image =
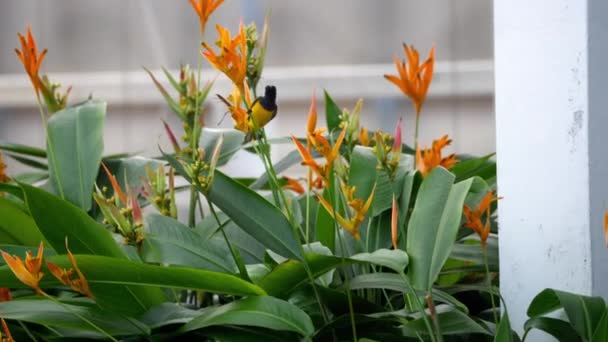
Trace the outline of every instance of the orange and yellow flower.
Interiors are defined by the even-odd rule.
[[[384,75],[385,78],[397,86],[413,103],[417,115],[419,115],[433,77],[434,61],[434,46],[430,51],[426,61],[420,64],[420,59],[419,52],[413,47],[403,43],[403,47],[407,58],[407,64],[405,60],[401,61],[395,55],[394,60],[399,75]]]
[[[287,183],[283,188],[284,189],[291,190],[298,194],[304,194],[305,190],[303,186],[295,179],[289,177],[285,177],[285,179]]]
[[[52,274],[63,284],[69,286],[74,290],[90,298],[94,298],[94,297],[89,288],[88,282],[79,268],[74,257],[68,247],[67,238],[66,239],[66,248],[68,255],[68,257],[73,267],[74,268],[66,269],[62,268],[55,264],[47,260],[47,266]],[[79,277],[74,279],[74,272]]]
[[[348,219],[343,216],[335,210],[331,204],[322,196],[318,195],[317,198],[329,214],[348,232],[358,241],[360,238],[359,225],[364,221],[367,213],[372,204],[375,192],[375,185],[368,198],[364,203],[362,199],[353,197],[357,187],[341,184],[342,191],[346,199],[348,205],[352,211],[352,216]]]
[[[0,153],[0,183],[5,183],[9,181],[11,179],[7,176],[6,172],[6,168],[7,168],[6,164],[3,163],[3,160],[2,153]]]
[[[15,342],[7,325],[4,319],[0,319],[2,324],[3,333],[4,334],[0,333],[0,341],[3,342]]]
[[[246,36],[243,22],[241,22],[239,28],[239,33],[232,38],[229,30],[219,25],[216,26],[218,33],[218,40],[216,44],[219,48],[219,54],[216,53],[211,46],[204,42],[202,54],[209,62],[212,66],[226,75],[234,84],[243,95],[244,91],[244,85],[247,69],[247,53]]]
[[[28,24],[25,38],[21,33],[18,33],[18,37],[21,45],[21,50],[15,48],[15,51],[31,81],[37,95],[41,92],[43,84],[39,76],[39,69],[48,49],[44,49],[39,55],[38,53],[36,43],[31,31],[30,27]]]
[[[466,219],[465,226],[472,229],[479,235],[483,247],[485,250],[490,231],[491,229],[490,206],[492,202],[498,199],[495,195],[493,191],[489,191],[480,202],[477,208],[473,210],[464,204],[463,213]],[[482,223],[482,217],[485,213],[485,223]]]
[[[38,294],[45,294],[39,287],[39,283],[44,274],[40,271],[42,263],[43,253],[44,249],[43,244],[41,241],[38,252],[36,257],[33,257],[31,251],[26,252],[25,264],[18,256],[12,256],[4,251],[0,251],[4,260],[11,270],[20,281],[34,289]]]
[[[249,119],[248,109],[251,105],[251,97],[249,89],[246,83],[245,84],[242,91],[235,86],[227,99],[218,94],[218,98],[226,105],[228,110],[231,114],[234,124],[234,128],[246,134],[250,133],[252,124]],[[242,107],[243,101],[248,108]],[[243,99],[243,92],[244,94],[244,102]]]
[[[222,4],[224,0],[189,0],[192,7],[198,16],[199,17],[201,34],[203,34],[205,30],[206,22],[207,24],[209,18],[214,11]]]
[[[421,151],[417,146],[416,151],[416,167],[425,178],[436,166],[442,166],[448,169],[454,166],[458,161],[454,153],[442,159],[442,149],[450,144],[451,141],[446,134],[439,139],[432,142],[432,147]]]

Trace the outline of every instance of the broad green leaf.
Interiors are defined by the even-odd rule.
[[[466,159],[459,162],[449,170],[456,176],[456,182],[476,176],[483,176],[484,179],[495,177],[495,167],[496,163],[490,159],[496,154],[494,153],[482,157]],[[491,170],[494,170],[493,175]]]
[[[185,306],[174,303],[163,303],[158,306],[152,308],[141,316],[139,320],[148,326],[152,329],[156,329],[166,325],[185,323],[202,314],[203,312],[186,308]]]
[[[62,110],[53,114],[48,121],[47,130],[47,153],[49,157],[49,171],[52,187],[60,197],[69,201],[87,212],[92,206],[92,193],[103,153],[103,131],[106,112],[106,102],[88,101],[80,105]]]
[[[516,333],[512,330],[509,318],[508,312],[503,308],[505,311],[501,318],[499,323],[496,329],[496,333],[495,335],[494,342],[519,342],[520,340]]]
[[[328,132],[332,132],[337,129],[339,129],[340,121],[340,116],[342,112],[338,106],[334,101],[326,90],[324,90],[325,108],[325,113]]]
[[[351,256],[351,259],[368,262],[377,265],[389,268],[399,273],[403,272],[409,261],[408,254],[401,250],[379,249],[371,253],[362,253]]]
[[[474,243],[454,243],[450,257],[452,259],[471,262],[480,265],[484,265],[483,250],[479,241],[474,241]],[[486,250],[488,257],[488,264],[493,268],[498,267],[498,240],[496,237],[490,236],[487,241]]]
[[[64,239],[68,239],[70,250],[74,253],[92,254],[127,259],[126,255],[116,243],[108,230],[90,217],[81,209],[43,190],[25,184],[21,184],[29,210],[40,231],[54,250],[61,254],[67,253]],[[99,302],[105,302],[106,306],[117,305],[117,309],[124,309],[131,313],[143,312],[150,307],[158,304],[164,300],[164,295],[160,289],[133,289],[120,285],[99,287],[95,295]]]
[[[258,285],[261,287],[270,295],[281,298],[285,298],[288,294],[297,288],[309,282],[309,279],[304,265],[300,261],[294,260],[289,260],[280,264],[258,282]],[[318,277],[342,264],[342,259],[339,257],[313,254],[309,254],[305,256],[313,278]],[[353,262],[346,259],[347,264]]]
[[[334,253],[336,252],[336,246],[335,242],[336,238],[336,231],[337,227],[336,222],[330,213],[323,208],[319,207],[316,214],[315,223],[315,236],[317,241],[326,246]],[[342,203],[341,196],[335,196],[332,192],[335,187],[335,183],[336,177],[331,172],[329,184],[323,191],[322,195],[328,202],[333,204],[336,209],[342,207]]]
[[[9,153],[6,154],[6,155],[26,166],[28,166],[35,169],[46,171],[48,170],[48,165],[45,163],[39,160],[33,158],[20,156],[21,155],[16,155]]]
[[[83,330],[95,333],[98,337],[102,338],[107,337],[82,319],[83,317],[113,336],[150,334],[150,328],[143,323],[135,319],[117,315],[113,312],[104,311],[95,305],[75,305],[43,299],[38,300],[24,299],[19,299],[5,302],[0,302],[0,316],[5,319],[11,319],[39,324],[50,327]]]
[[[351,279],[349,286],[350,290],[367,289],[386,289],[406,293],[411,293],[410,289],[405,282],[403,277],[394,273],[389,273],[378,272],[374,273],[362,274]],[[461,311],[469,313],[467,306],[448,293],[437,289],[433,289],[433,299],[440,302],[452,305]],[[420,291],[416,291],[421,297],[427,294],[424,289]]]
[[[420,289],[429,289],[437,278],[445,262],[449,256],[460,225],[464,201],[471,185],[472,179],[467,180],[453,185],[454,175],[442,167],[436,167],[423,181],[418,192],[416,203],[409,222],[408,228],[406,249],[410,258],[409,275],[415,288]]]
[[[22,155],[33,157],[46,158],[48,153],[43,149],[31,146],[7,142],[5,141],[0,141],[0,150],[11,152]]]
[[[203,127],[200,142],[200,147],[205,151],[207,158],[211,158],[214,149],[220,136],[224,136],[220,152],[220,156],[217,166],[225,165],[236,152],[240,150],[245,136],[242,132],[234,129],[212,128]]]
[[[606,310],[605,310],[599,323],[595,331],[591,340],[593,342],[599,342],[608,341],[608,309]]]
[[[350,185],[356,187],[355,197],[361,198],[365,201],[371,193],[378,179],[378,173],[376,167],[378,163],[376,156],[373,152],[372,148],[363,146],[355,146],[352,152],[348,177]],[[374,206],[377,199],[377,195],[374,201]]]
[[[141,178],[147,178],[145,168],[146,170],[146,164],[154,170],[165,163],[161,160],[152,159],[139,156],[134,157],[128,157],[108,160],[104,162],[108,168],[115,177],[122,189],[126,189],[130,187],[139,188],[142,186]],[[105,185],[111,189],[111,184],[107,178],[107,175],[103,171],[99,174],[104,186]],[[98,182],[98,186],[101,187],[101,186]]]
[[[159,287],[191,289],[231,295],[248,296],[264,295],[267,293],[261,288],[230,274],[184,267],[168,267],[144,264],[123,259],[80,254],[75,256],[76,262],[88,281],[93,292],[97,296],[97,290],[117,284],[128,285],[132,289],[152,287],[156,289]],[[26,288],[13,274],[7,266],[1,266],[0,271],[0,282],[7,287],[16,288]],[[72,267],[66,255],[50,257],[47,259],[62,267],[67,268]],[[58,285],[58,281],[49,276],[43,278],[40,284],[42,288]],[[150,307],[151,308],[160,304],[160,302]]]
[[[313,334],[315,329],[309,316],[303,311],[294,305],[282,300],[273,297],[265,296],[260,297],[250,297],[243,299],[211,309],[206,310],[204,315],[199,316],[188,323],[179,330],[183,332],[190,331],[210,326],[223,325],[234,325],[253,326],[282,331],[292,331],[307,337],[309,337]]]
[[[23,200],[24,196],[22,191],[20,187],[16,185],[5,183],[0,183],[0,192],[8,193],[9,194],[16,197],[17,198]]]
[[[604,301],[601,297],[593,297],[580,295],[553,289],[545,289],[536,296],[529,305],[527,313],[531,318],[539,316],[563,308],[570,322],[578,334],[586,340],[591,338],[606,310],[606,305]]]
[[[221,172],[216,170],[213,182],[206,196],[214,204],[233,220],[238,226],[266,247],[286,257],[302,260],[302,256],[299,244],[288,220],[280,210],[254,191],[235,181]]]
[[[47,242],[45,238],[41,233],[31,216],[20,208],[16,203],[6,198],[0,196],[0,231],[2,235],[0,235],[0,243],[4,243],[19,244],[29,246],[38,246],[41,241],[46,243]]]
[[[487,329],[464,312],[442,305],[436,307],[437,313],[438,311],[437,317],[442,335],[476,334],[480,334],[491,335]],[[410,332],[414,337],[416,333],[423,335],[428,335],[427,330],[422,318],[418,318],[404,324],[404,328],[406,332]]]
[[[185,266],[229,273],[235,273],[236,266],[232,258],[228,257],[230,252],[224,243],[220,244],[216,239],[205,240],[200,234],[172,218],[153,213],[144,216],[145,238],[142,245],[141,256],[146,262]]]
[[[527,320],[524,326],[525,331],[536,329],[546,332],[561,342],[581,342],[583,341],[580,336],[569,322],[555,318],[536,316]]]

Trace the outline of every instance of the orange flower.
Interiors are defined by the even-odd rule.
[[[0,341],[3,342],[15,342],[15,341],[12,336],[4,319],[1,319],[2,326],[4,334],[4,337],[0,332]]]
[[[436,166],[442,166],[448,169],[454,166],[458,161],[454,153],[442,159],[442,149],[450,144],[451,141],[446,134],[438,140],[434,140],[431,149],[426,149],[421,151],[417,146],[416,151],[416,168],[426,177]]]
[[[215,53],[212,47],[203,41],[204,52],[202,51],[203,56],[207,59],[212,66],[226,75],[234,84],[239,90],[242,95],[244,92],[244,82],[247,70],[247,53],[246,36],[242,20],[239,27],[239,32],[233,39],[229,30],[219,25],[216,26],[219,38],[216,44],[219,48],[219,55]]]
[[[434,61],[434,46],[430,51],[427,60],[420,64],[419,52],[414,47],[402,44],[408,61],[400,61],[396,55],[394,61],[399,75],[384,75],[385,78],[397,86],[413,102],[417,115],[419,115],[433,77]]]
[[[251,130],[247,108],[242,107],[241,105],[243,102],[243,97],[241,91],[236,87],[234,87],[230,96],[226,99],[220,95],[217,95],[220,100],[227,106],[228,110],[231,114],[234,124],[234,128],[246,134],[248,134]],[[249,89],[245,83],[243,90],[245,95],[244,97],[246,106],[250,108],[251,102],[251,97]]]
[[[392,201],[392,205],[391,226],[391,234],[393,247],[394,249],[398,249],[398,208],[395,196],[393,193]]]
[[[358,227],[365,219],[367,212],[372,204],[375,192],[375,185],[365,203],[359,198],[354,198],[354,194],[356,189],[354,186],[348,186],[341,183],[341,187],[346,199],[348,206],[352,209],[353,213],[350,219],[347,219],[336,211],[328,201],[322,196],[316,195],[320,202],[329,214],[348,232],[358,241],[360,238],[360,233]]]
[[[313,145],[320,154],[326,159],[326,163],[323,165],[319,165],[312,156],[310,151],[305,148],[299,141],[299,140],[292,135],[292,139],[303,160],[301,164],[307,166],[319,177],[326,182],[329,178],[329,173],[335,161],[339,155],[339,150],[345,136],[346,130],[343,129],[332,148],[326,138],[322,136],[318,136],[316,141],[309,139],[308,142]]]
[[[199,17],[201,34],[204,34],[206,24],[209,18],[214,11],[222,4],[224,0],[189,0],[192,7]]]
[[[299,182],[295,179],[288,177],[284,177],[287,182],[287,184],[282,188],[285,189],[291,190],[299,194],[304,194],[305,190]]]
[[[88,282],[78,267],[76,261],[68,247],[68,241],[66,237],[66,248],[68,253],[68,257],[73,267],[68,270],[62,268],[51,262],[47,261],[47,265],[51,273],[63,284],[69,286],[74,290],[90,298],[94,298],[89,288]],[[73,279],[74,273],[76,273],[78,277],[77,279]]]
[[[482,248],[486,249],[487,240],[491,229],[490,212],[490,204],[499,198],[494,196],[494,191],[489,191],[480,202],[477,208],[473,210],[464,204],[463,213],[466,219],[465,226],[474,230],[479,236],[482,243]],[[486,214],[485,225],[482,221],[482,216]]]
[[[12,256],[4,251],[0,251],[4,260],[11,270],[20,281],[34,289],[38,294],[45,294],[39,287],[39,283],[44,274],[40,272],[41,264],[42,266],[43,250],[43,244],[41,241],[38,252],[36,257],[33,257],[31,251],[26,252],[25,264],[18,256]]]
[[[12,296],[9,288],[0,288],[0,302],[9,301],[12,299]]]
[[[0,183],[5,183],[9,181],[11,179],[7,176],[6,171],[6,164],[3,163],[2,153],[0,153]]]
[[[368,131],[366,128],[362,127],[360,131],[359,137],[359,141],[360,145],[365,146],[369,146],[370,144],[370,140],[369,136]]]
[[[38,95],[43,86],[39,74],[39,70],[42,62],[47,52],[46,48],[39,54],[38,54],[35,40],[28,24],[27,29],[26,38],[20,33],[17,34],[21,45],[21,50],[15,48],[15,51],[31,81],[37,95]]]

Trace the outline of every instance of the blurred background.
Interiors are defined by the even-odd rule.
[[[212,16],[205,37],[208,42],[216,41],[215,22],[235,31],[241,18],[245,23],[256,22],[261,30],[266,12],[270,8],[270,35],[266,65],[260,86],[271,84],[278,86],[279,115],[267,128],[268,136],[303,135],[312,91],[316,89],[319,113],[323,113],[323,89],[327,90],[341,107],[352,109],[358,98],[363,98],[362,124],[372,130],[381,129],[392,134],[397,118],[404,117],[405,143],[413,143],[414,116],[411,104],[399,90],[383,78],[383,74],[396,73],[393,63],[394,54],[404,59],[402,43],[414,44],[425,57],[431,46],[436,45],[436,72],[421,118],[421,146],[428,146],[435,139],[446,133],[453,139],[452,152],[482,155],[494,152],[492,1],[474,0],[391,0],[375,1],[353,0],[309,0],[305,1],[257,0],[227,0]],[[18,46],[17,32],[24,32],[29,22],[40,48],[50,49],[41,70],[54,81],[74,87],[68,103],[80,102],[91,94],[108,102],[105,137],[105,154],[139,150],[149,156],[158,155],[157,145],[168,146],[160,119],[168,121],[179,131],[178,123],[141,67],[157,70],[162,66],[175,71],[182,62],[195,66],[199,61],[199,22],[187,0],[174,1],[154,0],[64,0],[60,1],[10,0],[0,2],[0,140],[43,147],[44,137],[33,91],[13,50]],[[231,174],[253,176],[264,170],[257,159],[243,152],[230,164]],[[213,93],[226,94],[230,89],[228,82],[203,60],[204,79],[217,79]],[[225,111],[222,104],[211,96],[207,103],[206,125],[216,126]],[[293,148],[278,145],[272,156],[276,159]],[[22,169],[9,159],[9,173]],[[221,123],[221,127],[231,127],[230,117]]]

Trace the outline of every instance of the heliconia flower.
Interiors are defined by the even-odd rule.
[[[107,176],[110,181],[115,194],[121,200],[124,205],[127,205],[128,200],[127,197],[120,187],[115,177],[110,171],[105,164],[105,163],[102,162],[101,164]]]
[[[367,212],[371,206],[374,197],[376,186],[373,189],[365,203],[359,198],[354,198],[355,186],[347,186],[342,184],[342,190],[346,198],[348,206],[352,209],[353,213],[350,219],[347,219],[335,210],[331,204],[322,196],[318,195],[317,197],[322,205],[331,216],[348,232],[358,241],[360,238],[359,226],[365,219]]]
[[[227,99],[219,95],[216,96],[226,105],[228,110],[231,114],[234,124],[234,128],[246,134],[247,134],[251,131],[247,108],[242,107],[243,99],[248,108],[251,104],[251,97],[249,89],[245,83],[242,91],[236,85]],[[243,92],[245,96],[243,98]]]
[[[2,153],[0,153],[0,183],[5,183],[9,181],[11,179],[7,176],[6,171],[6,164],[3,163],[3,160]]]
[[[224,0],[189,0],[192,7],[199,17],[201,34],[204,33],[206,24],[209,18],[214,11],[222,4]]]
[[[498,199],[494,194],[494,191],[489,191],[480,202],[477,208],[474,211],[465,204],[463,208],[463,213],[466,219],[465,226],[475,231],[479,236],[482,244],[482,248],[486,249],[487,240],[489,236],[491,228],[490,214],[490,206],[492,202]],[[486,217],[485,223],[482,223],[482,217],[485,213]]]
[[[12,296],[9,288],[0,288],[0,302],[9,301],[12,299]]]
[[[307,133],[310,134],[314,134],[314,133],[316,129],[317,120],[316,99],[316,95],[314,89],[313,92],[310,106],[309,111],[307,123]]]
[[[21,50],[15,49],[16,54],[22,63],[26,72],[30,79],[37,96],[42,89],[43,85],[39,76],[39,69],[48,49],[44,49],[39,55],[38,53],[36,43],[31,31],[29,24],[27,27],[26,38],[20,33],[17,34],[21,45]]]
[[[90,298],[94,298],[94,297],[89,288],[88,282],[79,268],[74,257],[68,247],[68,241],[66,236],[66,248],[68,256],[73,268],[67,269],[62,268],[55,264],[47,260],[47,266],[52,274],[63,284],[70,287],[74,290]],[[78,278],[73,278],[75,272]]]
[[[239,27],[239,32],[233,39],[229,30],[219,25],[216,26],[218,32],[219,38],[216,44],[219,48],[219,54],[216,54],[212,47],[203,41],[203,49],[202,53],[212,66],[226,75],[231,80],[241,93],[244,93],[244,86],[247,69],[247,53],[246,36],[242,20]]]
[[[303,194],[306,192],[303,186],[295,179],[289,177],[285,177],[287,184],[283,186],[283,189],[291,190],[297,193],[298,194]]]
[[[300,142],[296,137],[292,136],[292,139],[295,145],[303,160],[302,165],[308,166],[311,170],[321,178],[326,179],[325,167],[318,164],[314,159],[309,151]]]
[[[398,249],[398,208],[395,196],[393,193],[392,202],[391,227],[391,234],[393,247],[394,249]]]
[[[368,130],[365,128],[363,127],[360,129],[359,140],[360,145],[365,146],[369,146],[370,144],[370,140]]]
[[[419,52],[413,47],[403,43],[403,47],[407,58],[407,65],[405,60],[401,61],[395,55],[394,62],[397,68],[398,75],[384,75],[385,78],[397,86],[413,102],[416,113],[418,116],[425,100],[431,82],[433,77],[434,61],[434,46],[430,51],[426,61],[420,64]]]
[[[2,324],[3,334],[0,333],[0,341],[3,342],[15,342],[7,325],[4,319],[0,319]]]
[[[420,171],[423,176],[427,176],[435,167],[442,166],[449,169],[455,165],[458,161],[454,153],[442,159],[442,149],[450,144],[451,141],[446,134],[438,140],[434,140],[431,149],[420,150],[419,146],[416,149],[416,168]]]
[[[42,241],[39,246],[39,249],[36,257],[33,257],[31,251],[26,252],[25,264],[18,256],[12,256],[4,251],[0,251],[4,260],[11,270],[20,281],[34,289],[38,294],[45,294],[39,287],[39,283],[44,274],[40,270],[42,262],[44,247]]]

